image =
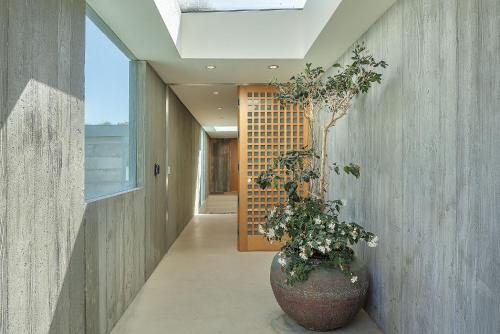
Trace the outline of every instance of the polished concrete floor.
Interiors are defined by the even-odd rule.
[[[270,252],[255,252],[241,253],[236,250],[236,215],[232,214],[197,215],[179,237],[113,330],[113,334],[160,334],[226,333],[230,334],[249,333],[261,334],[274,333],[309,333],[285,317],[275,300],[269,284],[269,267],[274,254]],[[351,325],[334,333],[381,333],[368,316],[362,311]]]
[[[211,214],[218,214],[237,213],[238,197],[236,193],[228,193],[226,194],[215,194],[209,195],[205,203],[205,206],[202,213]]]

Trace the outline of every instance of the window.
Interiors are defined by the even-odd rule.
[[[130,103],[130,75],[131,57],[116,37],[89,8],[86,19],[85,62],[85,199],[90,199],[119,192],[136,187],[136,144],[134,126],[134,115]]]
[[[279,10],[292,9],[303,9],[307,0],[241,0],[237,1],[233,0],[178,0],[182,13],[197,12],[226,11],[258,10],[274,10],[281,9]]]

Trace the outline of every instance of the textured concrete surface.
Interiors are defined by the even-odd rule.
[[[237,252],[236,247],[236,215],[226,214],[224,215],[197,215],[173,245],[113,330],[113,334],[194,333],[216,333],[241,334],[254,333],[264,334],[279,333],[309,333],[283,317],[283,313],[274,298],[269,281],[269,271],[274,252]],[[363,310],[351,325],[334,333],[381,333]]]
[[[168,210],[167,243],[169,247],[193,217],[197,204],[197,198],[202,200],[207,193],[208,182],[202,182],[201,177],[206,177],[200,167],[209,165],[199,159],[208,159],[206,152],[207,136],[201,126],[169,87],[167,93],[167,145],[168,149],[167,166],[171,166],[167,181],[168,189],[167,206]],[[205,150],[202,150],[202,145],[205,145]]]
[[[142,93],[145,100],[144,111],[144,138],[145,148],[144,181],[146,192],[145,252],[146,256],[145,269],[147,279],[169,248],[168,238],[176,238],[178,233],[168,237],[167,220],[167,198],[168,194],[167,181],[167,135],[166,128],[167,124],[166,93],[166,86],[153,69],[143,61],[140,67],[140,71],[144,71],[145,83]],[[154,176],[154,164],[160,165],[160,173]],[[185,220],[188,222],[190,218]]]
[[[379,248],[362,251],[369,264],[372,277],[367,310],[386,333],[500,333],[500,301],[497,290],[500,285],[499,239],[500,231],[500,149],[500,2],[496,0],[399,0],[361,39],[377,58],[382,58],[389,63],[381,85],[356,101],[353,112],[339,123],[331,137],[330,159],[335,161],[360,163],[361,180],[332,177],[329,196],[349,200],[345,218],[354,220],[380,236]],[[340,62],[348,61],[349,50]]]
[[[94,201],[87,205],[85,216],[86,306],[86,331],[90,334],[104,334],[110,331],[167,251],[170,245],[168,241],[178,237],[177,224],[186,225],[192,217],[179,217],[179,222],[172,218],[167,222],[167,196],[177,197],[182,196],[194,204],[196,197],[196,192],[181,193],[184,189],[172,187],[167,191],[167,181],[166,102],[166,87],[149,65],[142,61],[133,62],[132,69],[137,79],[137,93],[133,95],[133,102],[137,107],[137,121],[135,125],[138,134],[137,171],[138,189]],[[200,158],[197,154],[190,157],[189,152],[172,158],[190,160]],[[159,163],[161,167],[159,176],[153,175],[153,163]],[[169,210],[174,217],[178,208],[174,206]],[[177,128],[177,119],[172,119],[172,126]],[[198,164],[194,164],[191,169],[197,168]],[[183,138],[187,141],[196,139]]]
[[[0,333],[82,333],[85,327],[84,270],[84,235],[82,225],[84,206],[83,188],[84,112],[84,24],[85,4],[84,0],[32,1],[1,0],[0,5]]]

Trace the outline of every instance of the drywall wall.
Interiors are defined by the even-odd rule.
[[[170,166],[170,175],[168,175],[168,222],[167,231],[168,245],[170,246],[176,238],[193,217],[196,207],[198,204],[197,200],[204,192],[198,183],[202,184],[199,180],[203,174],[199,167],[203,165],[202,157],[207,156],[202,149],[203,145],[200,136],[206,136],[204,131],[188,110],[177,97],[169,87],[167,94],[168,98],[167,108],[168,120],[168,166]]]
[[[500,331],[498,288],[500,284],[499,240],[500,230],[500,130],[500,3],[495,0],[400,0],[360,38],[376,57],[387,61],[390,67],[384,71],[383,83],[355,102],[353,111],[339,123],[331,137],[330,161],[357,162],[361,167],[361,178],[357,181],[347,177],[331,177],[328,197],[348,199],[345,217],[365,226],[380,236],[379,248],[373,249],[361,248],[361,256],[369,262],[371,285],[366,309],[386,333],[494,333]],[[339,61],[348,62],[350,49]]]
[[[1,1],[0,6],[0,227],[0,333],[83,333],[85,328],[85,301],[84,296],[85,280],[83,251],[84,173],[83,167],[84,117],[83,97],[84,93],[84,27],[85,1]]]

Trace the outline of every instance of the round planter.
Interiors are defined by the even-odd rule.
[[[286,277],[282,271],[276,254],[271,265],[270,281],[276,300],[285,313],[303,327],[316,331],[329,331],[343,326],[353,319],[363,305],[369,285],[368,276],[366,268],[358,259],[351,264],[351,270],[358,278],[357,282],[353,283],[338,269],[319,267],[313,270],[306,281],[290,285],[286,284]]]

